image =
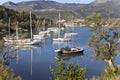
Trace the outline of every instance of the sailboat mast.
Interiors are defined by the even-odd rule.
[[[33,39],[32,34],[32,22],[31,11],[30,12],[30,24],[31,36],[31,41]]]
[[[10,16],[9,18],[9,24],[8,24],[9,36],[10,38]]]
[[[43,23],[43,31],[45,31],[45,24],[46,22],[44,18]]]
[[[74,16],[72,14],[72,27],[74,27]]]
[[[59,12],[59,29],[60,27],[60,22],[61,14]]]
[[[59,29],[58,38],[60,37],[60,25],[61,27],[60,22],[61,14],[59,12],[59,19],[58,23],[59,21],[58,27],[59,25]]]
[[[74,16],[72,14],[72,33],[74,30],[73,31],[74,28]],[[72,41],[72,45],[71,45],[73,48],[73,43],[74,41],[73,40],[73,36],[71,34],[71,38],[73,42]]]
[[[16,28],[16,40],[20,39],[18,37],[18,23],[17,21]]]

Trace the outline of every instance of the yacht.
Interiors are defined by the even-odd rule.
[[[62,37],[64,38],[60,37],[60,31],[58,31],[58,37],[57,38],[53,38],[53,41],[71,41],[71,38]],[[59,14],[59,30],[60,28],[60,12]]]
[[[31,34],[31,38],[29,39],[19,39],[18,34],[18,23],[17,21],[16,30],[16,36],[12,38],[8,37],[5,37],[3,38],[6,43],[11,44],[20,44],[18,45],[22,44],[21,45],[25,44],[29,45],[27,44],[31,45],[35,45],[40,44],[41,40],[40,40],[33,39],[32,35],[33,37],[32,32],[32,24],[31,11],[30,12],[30,24]]]

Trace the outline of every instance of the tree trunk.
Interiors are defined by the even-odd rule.
[[[115,72],[117,68],[118,67],[115,67],[114,63],[113,65],[113,60],[111,59],[109,60],[104,60],[107,62],[110,69]],[[113,75],[114,80],[118,80],[118,79],[115,73]]]
[[[105,60],[108,64],[109,68],[114,71],[116,70],[114,63],[113,65],[113,60],[111,59],[109,60]]]

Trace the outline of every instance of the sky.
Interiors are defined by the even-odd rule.
[[[95,0],[53,0],[53,1],[65,3],[86,3],[84,4],[89,3]],[[29,0],[0,0],[0,5],[6,2],[11,1],[15,3],[21,2],[24,1],[31,1]]]

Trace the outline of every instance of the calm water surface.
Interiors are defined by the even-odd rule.
[[[54,42],[50,39],[45,40],[41,47],[34,47],[30,49],[26,50],[18,50],[18,52],[16,54],[16,59],[10,59],[9,66],[14,70],[16,74],[22,76],[23,80],[49,80],[50,75],[51,77],[50,69],[50,65],[53,66],[55,66],[56,62],[55,63],[55,58],[58,57],[62,58],[67,65],[69,62],[73,62],[75,64],[80,64],[80,67],[86,67],[87,73],[86,71],[86,76],[87,78],[91,78],[93,76],[97,76],[101,75],[101,73],[107,66],[107,65],[104,61],[96,60],[94,58],[93,54],[93,50],[89,47],[88,46],[88,41],[89,39],[92,35],[89,28],[85,27],[81,27],[83,28],[75,28],[75,31],[78,32],[78,35],[74,36],[73,37],[71,42],[67,43],[58,43]],[[65,56],[67,55],[61,56],[54,52],[55,49],[62,47],[64,47],[66,45],[79,47],[83,47],[85,49],[83,55],[73,55]],[[120,56],[117,56],[114,63],[116,64],[120,64]]]

